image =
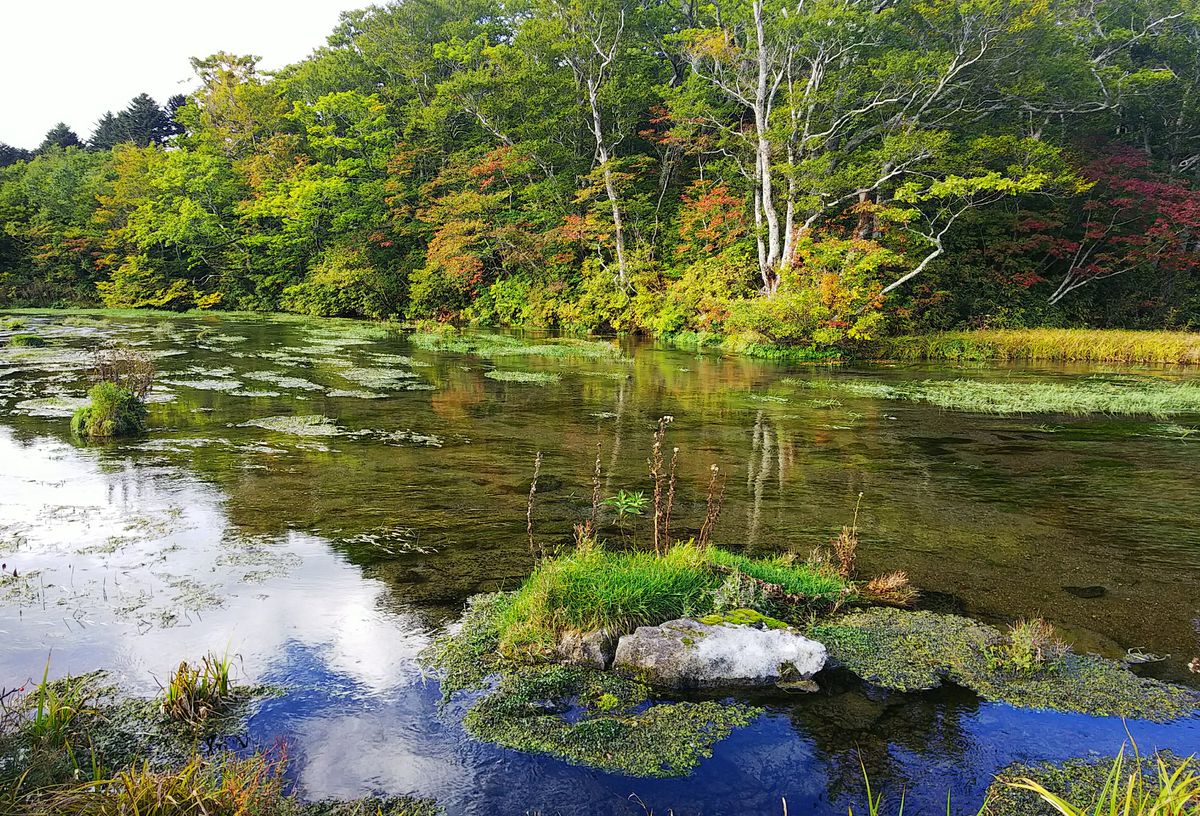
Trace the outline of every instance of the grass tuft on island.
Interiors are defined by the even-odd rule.
[[[880,339],[873,347],[873,353],[880,358],[906,360],[1003,361],[1024,361],[1200,365],[1200,333],[1103,329],[1044,329],[1029,329],[960,331]]]
[[[714,594],[731,576],[746,575],[779,590],[762,611],[799,621],[811,614],[831,610],[855,597],[852,584],[827,565],[793,561],[785,557],[753,559],[716,548],[704,548],[689,542],[675,544],[660,555],[643,551],[610,551],[592,543],[540,564],[513,597],[500,616],[499,650],[510,659],[539,659],[553,653],[563,632],[604,630],[619,636],[643,625],[655,625],[669,620],[714,612]],[[731,602],[734,607],[745,606],[738,599]]]
[[[1116,379],[1090,377],[1076,381],[1056,383],[1044,382],[958,380],[931,380],[902,384],[890,384],[869,380],[822,379],[818,380],[788,379],[788,384],[844,393],[858,397],[925,402],[945,409],[1005,415],[1047,413],[1075,415],[1093,414],[1167,416],[1200,412],[1200,382],[1174,382],[1157,379],[1128,377]]]
[[[145,432],[148,414],[145,404],[129,389],[112,382],[99,382],[91,388],[88,395],[90,403],[76,410],[72,417],[71,424],[72,431],[81,439],[96,440],[135,436]]]
[[[1014,625],[1006,635],[986,624],[953,615],[873,607],[813,625],[808,634],[827,646],[831,659],[870,683],[888,689],[905,692],[933,689],[948,681],[973,690],[984,699],[1026,708],[1046,709],[1165,722],[1196,714],[1200,697],[1189,689],[1138,676],[1117,662],[1090,655],[1077,655],[1055,639],[1052,629],[1042,621],[1026,621]]]

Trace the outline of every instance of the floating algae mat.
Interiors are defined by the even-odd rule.
[[[1104,716],[1166,721],[1194,715],[1200,707],[1200,694],[1192,690],[1137,676],[1115,661],[1068,651],[1046,659],[1044,665],[1029,673],[1013,672],[997,658],[1004,636],[990,626],[959,616],[876,607],[812,627],[809,634],[827,645],[832,659],[873,684],[903,692],[930,690],[949,680],[977,692],[982,698],[1022,707],[1052,709]]]
[[[337,422],[327,417],[318,415],[299,415],[297,416],[273,416],[254,419],[241,423],[240,427],[255,427],[275,432],[305,437],[325,437],[342,435],[346,432],[338,426]]]
[[[924,402],[946,409],[998,414],[1028,414],[1033,413],[1147,415],[1159,417],[1181,414],[1200,413],[1200,383],[1144,379],[1117,381],[1094,378],[1067,383],[965,380],[926,380],[922,382],[894,384],[870,380],[791,380],[787,382],[859,397]]]

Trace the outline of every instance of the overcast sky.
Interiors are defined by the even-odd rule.
[[[340,11],[368,6],[370,0],[207,0],[187,3],[169,0],[0,0],[0,141],[24,148],[35,148],[52,125],[63,120],[85,140],[104,111],[122,109],[135,94],[145,91],[162,103],[171,95],[193,89],[189,58],[219,51],[261,55],[263,68],[276,68],[301,59],[323,43],[338,21]]]

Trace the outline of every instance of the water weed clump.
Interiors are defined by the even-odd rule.
[[[542,372],[532,372],[508,370],[492,370],[485,372],[484,376],[497,381],[541,385],[547,385],[560,382],[561,378],[558,374]]]
[[[712,747],[738,727],[747,725],[761,713],[761,709],[736,703],[702,702],[657,703],[647,706],[649,690],[646,686],[610,673],[563,666],[525,667],[504,675],[497,689],[477,702],[467,713],[463,725],[476,738],[517,750],[554,755],[572,763],[632,776],[649,777],[681,776],[691,771],[701,759],[712,755]]]
[[[871,684],[899,691],[917,691],[935,688],[947,681],[972,689],[984,699],[1029,708],[1052,709],[1097,715],[1168,721],[1194,714],[1200,706],[1200,697],[1192,690],[1137,676],[1117,662],[1095,656],[1076,654],[1059,645],[1042,624],[1017,626],[1007,636],[988,625],[959,616],[885,608],[871,608],[812,625],[808,634],[826,645],[833,660]]]
[[[228,656],[220,657],[210,653],[194,664],[183,660],[171,673],[163,690],[161,708],[163,715],[172,721],[197,727],[203,725],[210,717],[226,712],[235,700],[235,690],[231,676],[232,665]]]
[[[1068,760],[1061,763],[1044,763],[1030,766],[1017,763],[1002,770],[988,790],[987,800],[980,812],[980,816],[1077,816],[1105,814],[1109,816],[1197,816],[1200,812],[1200,766],[1194,756],[1182,758],[1166,751],[1142,756],[1134,743],[1129,756],[1124,745],[1116,757]]]
[[[991,360],[1006,361],[1112,362],[1130,364],[1200,364],[1200,333],[1101,329],[1046,329],[960,331],[881,339],[871,351],[876,356],[893,359],[975,361]]]
[[[89,404],[76,410],[71,421],[71,429],[79,438],[92,440],[134,436],[145,432],[148,414],[145,404],[129,389],[110,382],[99,382],[89,390]]]
[[[45,339],[33,333],[21,333],[10,335],[7,340],[7,344],[12,347],[17,348],[43,348],[47,346]]]
[[[1114,380],[1090,377],[1085,379],[1062,383],[1042,382],[955,380],[929,380],[904,384],[887,384],[866,380],[789,380],[794,384],[803,384],[809,387],[839,391],[866,398],[925,402],[945,409],[1002,415],[1048,413],[1075,415],[1093,414],[1166,416],[1200,412],[1200,383],[1186,381],[1178,382],[1147,378]]]
[[[303,437],[328,437],[340,435],[344,432],[333,419],[320,415],[299,415],[297,416],[273,416],[254,419],[238,424],[238,427],[255,427],[274,432]]]

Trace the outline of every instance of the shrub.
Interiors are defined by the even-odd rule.
[[[391,312],[385,293],[386,288],[379,274],[360,252],[342,248],[336,248],[327,251],[310,270],[305,280],[283,290],[279,306],[286,311],[321,317],[346,317],[381,318]]]
[[[147,411],[143,402],[127,388],[110,382],[101,382],[92,387],[89,392],[90,404],[79,408],[72,417],[71,426],[74,433],[83,439],[105,439],[138,435],[146,430]]]

